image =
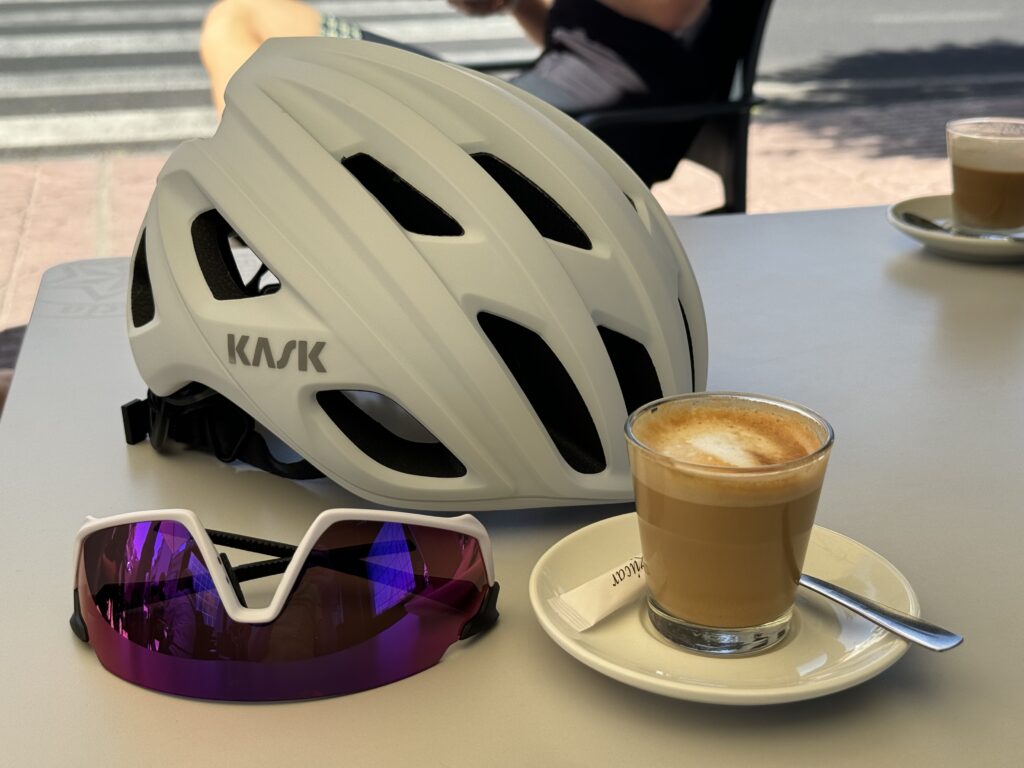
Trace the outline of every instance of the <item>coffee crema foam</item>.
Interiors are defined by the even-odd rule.
[[[1013,120],[1005,122],[969,123],[957,128],[952,128],[948,139],[951,162],[957,165],[983,171],[1017,174],[1024,173],[1024,121]]]
[[[809,427],[805,418],[781,409],[762,410],[740,407],[702,405],[698,407],[673,409],[636,422],[633,426],[633,432],[638,441],[650,450],[677,461],[711,467],[758,468],[782,464],[811,455],[823,445],[820,436]]]

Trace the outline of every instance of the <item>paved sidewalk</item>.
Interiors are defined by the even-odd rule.
[[[63,262],[101,257],[130,255],[158,173],[166,159],[166,154],[103,154],[91,156],[16,162],[0,164],[0,330],[27,323],[42,274],[49,267]]]
[[[875,107],[768,110],[757,116],[751,130],[748,205],[750,213],[891,203],[911,196],[948,192],[949,182],[945,160],[943,125],[950,118],[984,114],[1021,114],[1020,98],[1004,99],[937,101]],[[27,323],[43,270],[64,261],[130,254],[158,172],[167,156],[163,153],[114,153],[0,164],[0,330]],[[670,214],[687,214],[719,205],[722,193],[716,177],[686,162],[672,179],[655,187],[655,195]]]

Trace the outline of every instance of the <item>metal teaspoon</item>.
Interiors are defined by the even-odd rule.
[[[800,585],[838,603],[848,609],[904,639],[934,651],[945,651],[955,647],[963,642],[962,636],[895,609],[886,607],[830,583],[803,573],[799,581]]]
[[[1024,237],[1013,235],[978,233],[961,230],[932,220],[905,210],[900,215],[903,220],[913,226],[923,229],[943,232],[950,235],[995,241],[1005,241],[1017,243],[1024,243]]]

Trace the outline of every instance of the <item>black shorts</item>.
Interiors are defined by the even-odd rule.
[[[509,81],[571,115],[576,115],[593,110],[645,103],[657,91],[613,49],[593,40],[584,29],[556,27],[548,30],[548,44],[543,54],[523,72]],[[438,57],[429,51],[377,35],[331,14],[321,14],[321,36],[365,40],[390,45],[433,58]]]

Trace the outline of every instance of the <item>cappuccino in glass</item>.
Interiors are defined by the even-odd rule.
[[[638,409],[627,422],[627,436],[649,595],[649,615],[654,626],[669,639],[691,649],[717,653],[748,652],[767,648],[785,637],[832,442],[832,429],[823,418],[797,405],[765,397],[732,393],[698,393],[661,400]]]
[[[1024,119],[1008,118],[978,118],[950,122],[947,126],[947,142],[953,182],[952,196],[954,224],[961,229],[981,232],[1014,233],[1024,229]]]

